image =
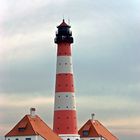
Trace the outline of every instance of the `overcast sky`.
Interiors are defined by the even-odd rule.
[[[140,136],[140,62],[140,5],[140,0],[57,0],[0,0],[0,135],[2,136],[10,130],[24,115],[29,113],[29,107],[36,107],[37,113],[48,125],[52,127],[54,93],[56,65],[56,45],[54,41],[56,26],[59,25],[64,17],[66,21],[70,20],[72,28],[74,40],[73,49],[73,60],[75,81],[78,116],[78,124],[79,128],[89,119],[92,112],[96,114],[95,118],[101,122],[104,125],[121,140],[139,140]]]

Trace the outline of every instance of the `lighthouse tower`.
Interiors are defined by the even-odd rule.
[[[57,26],[58,30],[56,33],[55,42],[57,45],[57,61],[56,76],[55,95],[54,117],[53,128],[54,132],[55,132],[64,140],[79,140],[80,138],[78,134],[76,108],[75,97],[74,88],[73,71],[72,64],[71,47],[71,43],[73,43],[73,40],[72,33],[70,30],[70,26],[65,23],[64,18],[63,21],[58,27]]]

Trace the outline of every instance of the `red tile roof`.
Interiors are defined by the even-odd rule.
[[[89,130],[91,126],[90,125],[86,125],[83,127],[83,131],[89,131]]]
[[[31,117],[30,115],[26,115],[11,131],[7,134],[6,133],[5,137],[18,136],[26,136],[35,135],[39,135],[45,139],[46,140],[61,140],[61,138],[50,129],[44,121],[40,119],[40,117],[36,115],[35,117]]]
[[[18,127],[19,129],[22,128],[26,128],[27,124],[27,121],[23,122],[21,122]]]
[[[82,126],[81,128],[78,133],[79,133],[79,134],[81,138],[84,137],[102,137],[106,139],[107,140],[118,140],[118,138],[116,137],[110,132],[97,120],[89,120],[84,124],[83,128]],[[83,131],[88,131],[88,135],[86,136],[83,135]]]

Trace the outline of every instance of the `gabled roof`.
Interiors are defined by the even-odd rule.
[[[88,120],[81,128],[78,132],[81,138],[84,137],[102,137],[107,140],[118,140],[118,138],[116,137],[110,132],[97,120]],[[88,135],[84,136],[83,133],[83,131],[88,131]]]
[[[20,136],[24,136],[39,135],[45,139],[48,140],[61,140],[61,138],[50,129],[44,121],[40,119],[40,117],[36,115],[33,117],[30,115],[26,115],[11,131],[5,135],[5,137]]]

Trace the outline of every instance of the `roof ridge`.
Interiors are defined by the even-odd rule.
[[[93,124],[92,120],[90,120],[91,126],[94,127],[94,128],[97,134],[100,135],[97,130],[96,127],[95,128]],[[98,120],[93,120],[96,122]]]
[[[47,131],[48,130],[48,131],[44,132],[47,133],[44,135],[44,133],[42,133],[43,131],[40,131],[40,129],[38,129],[38,126],[34,125],[34,122],[30,122],[32,124],[34,130],[35,129],[37,134],[39,135],[46,140],[46,136],[45,136],[46,134],[49,134],[51,132],[52,134],[55,135],[55,137],[58,137],[58,135],[56,133],[52,131],[52,129],[38,115],[35,116],[36,124],[39,122],[40,123],[40,125],[44,125]],[[30,120],[30,116],[28,116]],[[31,118],[32,119],[32,118]],[[33,119],[34,119],[34,118]],[[33,124],[32,123],[33,123]]]
[[[31,115],[26,115],[30,124],[32,129],[35,133],[35,134],[39,134],[34,130],[32,123],[31,124],[29,116]]]

